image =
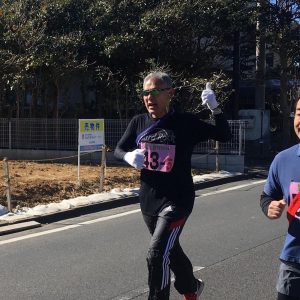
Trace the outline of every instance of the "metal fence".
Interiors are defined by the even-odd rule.
[[[246,121],[236,120],[229,120],[228,122],[230,126],[232,137],[229,142],[223,143],[219,143],[218,148],[218,152],[221,154],[244,155],[245,151],[245,137]],[[216,148],[216,142],[213,140],[209,140],[198,144],[194,147],[194,153],[206,153],[215,152]]]
[[[77,150],[78,144],[78,119],[72,119],[8,119],[0,118],[0,148],[5,149],[23,149],[46,150]],[[245,148],[245,121],[235,120],[229,122],[233,138],[228,142],[224,143],[219,143],[219,153],[239,155],[244,154]],[[130,120],[105,119],[105,143],[112,151],[128,125]],[[199,143],[194,149],[194,153],[207,153],[214,152],[216,145],[215,141],[209,140],[210,141]]]

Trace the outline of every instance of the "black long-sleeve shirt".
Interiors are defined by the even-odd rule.
[[[141,169],[141,184],[139,197],[140,197],[141,210],[145,214],[153,216],[158,215],[161,210],[167,206],[171,205],[178,206],[187,212],[191,212],[194,202],[195,193],[191,171],[191,158],[194,146],[198,143],[205,140],[212,139],[225,142],[231,138],[230,129],[228,123],[223,114],[219,114],[215,116],[215,125],[209,124],[201,120],[193,114],[172,112],[163,118],[162,122],[143,137],[140,142],[170,145],[175,145],[175,157],[174,164],[170,172],[162,172],[145,169]],[[156,122],[148,113],[135,116],[131,121],[122,137],[118,143],[114,153],[117,158],[123,159],[125,153],[141,147],[135,143],[138,135]]]

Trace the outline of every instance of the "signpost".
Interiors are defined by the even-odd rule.
[[[78,142],[78,182],[80,185],[80,154],[85,153],[94,152],[102,150],[104,143],[104,119],[79,119]]]

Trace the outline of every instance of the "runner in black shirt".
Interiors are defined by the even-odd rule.
[[[195,300],[199,298],[204,286],[203,281],[194,277],[192,265],[180,246],[179,237],[185,223],[193,208],[195,194],[191,171],[191,159],[193,148],[197,143],[210,139],[214,139],[223,142],[227,141],[231,136],[228,124],[215,98],[214,92],[208,86],[202,93],[202,103],[207,104],[215,118],[215,126],[198,119],[195,115],[188,113],[178,113],[174,111],[169,111],[169,103],[175,91],[172,85],[172,81],[168,74],[156,72],[150,74],[144,79],[143,92],[144,103],[148,113],[135,116],[131,121],[116,148],[115,155],[118,159],[123,159],[134,167],[141,170],[141,186],[139,195],[142,214],[152,236],[147,258],[149,275],[148,279],[149,289],[149,300],[169,299],[170,283],[170,268],[175,276],[175,287],[179,293],[184,295],[185,300]]]

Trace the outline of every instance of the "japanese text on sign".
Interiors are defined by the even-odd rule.
[[[91,152],[96,150],[100,150],[101,148],[104,144],[104,120],[102,119],[80,119],[79,122],[79,133],[78,137],[79,147],[79,151],[84,152]]]

